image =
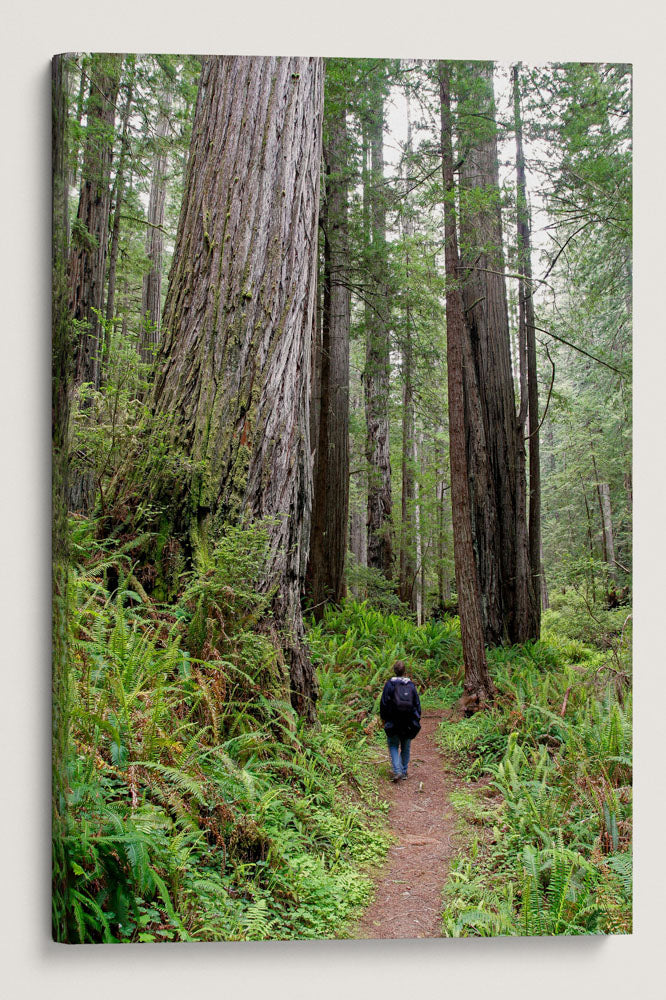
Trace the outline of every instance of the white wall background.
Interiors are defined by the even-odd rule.
[[[663,498],[666,494],[663,406],[666,332],[663,312],[665,207],[663,78],[666,19],[659,3],[648,0],[565,0],[537,7],[533,0],[448,5],[442,0],[319,0],[235,0],[119,0],[101,5],[91,0],[26,0],[3,8],[0,100],[2,104],[0,263],[3,293],[0,302],[0,430],[2,446],[0,589],[2,675],[0,737],[2,820],[0,824],[0,982],[7,997],[106,998],[221,996],[286,998],[373,997],[540,998],[618,997],[644,1000],[664,996],[663,910],[666,825],[664,802],[665,637],[662,628],[666,606]],[[537,62],[555,59],[633,61],[635,66],[636,189],[635,330],[636,393],[635,470],[636,556],[635,671],[636,675],[635,934],[628,938],[459,941],[354,942],[68,947],[50,943],[50,687],[49,276],[50,254],[50,56],[66,50],[149,51],[515,59]]]

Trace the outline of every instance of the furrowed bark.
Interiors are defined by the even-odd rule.
[[[412,321],[411,309],[408,303],[405,309],[405,327],[402,351],[403,402],[402,417],[402,475],[399,586],[398,591],[400,599],[413,611],[417,611],[415,585],[418,560],[414,553],[415,540],[416,496],[415,476],[416,472],[415,451]],[[408,241],[413,236],[413,223],[409,203],[405,199],[405,209],[403,221],[403,234]],[[407,103],[407,156],[411,156],[411,131],[409,97]],[[406,275],[409,276],[409,244],[407,244],[405,264]]]
[[[75,389],[85,383],[98,390],[101,383],[102,328],[100,320],[103,305],[111,193],[110,188],[110,175],[114,135],[115,111],[122,61],[121,55],[93,54],[90,64],[90,90],[87,105],[87,128],[81,174],[81,188],[76,222],[73,228],[68,271],[69,307],[77,337],[73,383]],[[70,476],[68,487],[68,501],[71,510],[90,512],[94,501],[94,475],[91,469],[79,469]]]
[[[454,174],[449,70],[445,62],[438,63],[441,111],[442,169],[445,197],[444,211],[445,241],[447,350],[450,454],[454,555],[465,672],[464,690],[469,702],[479,706],[493,696],[493,686],[488,673],[484,644],[478,577],[473,545],[470,494],[468,486],[463,375],[464,352],[463,343],[467,333],[459,284],[459,258],[456,228]]]
[[[129,144],[129,120],[132,107],[134,80],[134,64],[132,63],[129,74],[125,103],[121,117],[121,125],[122,131],[120,152],[114,187],[114,217],[109,257],[106,315],[106,338],[108,338],[111,324],[115,318],[115,300],[116,278],[122,208],[125,197],[125,168]],[[108,339],[104,353],[108,355]]]
[[[122,59],[119,55],[94,54],[90,66],[90,91],[87,107],[87,133],[83,157],[81,190],[69,264],[70,310],[72,317],[80,326],[75,365],[75,386],[85,382],[99,389],[100,381],[101,326],[99,318],[103,303],[111,192],[110,179],[116,104]]]
[[[516,418],[503,257],[496,128],[494,122],[493,63],[473,63],[470,68],[480,123],[469,141],[461,171],[461,270],[465,316],[470,332],[470,366],[466,363],[466,386],[476,377],[483,425],[483,437],[477,428],[470,428],[468,442],[474,534],[484,612],[484,629],[487,643],[522,642],[536,635],[532,622],[535,600],[529,570],[524,442],[521,424]],[[476,404],[474,400],[466,409],[468,422],[477,421]]]
[[[392,515],[391,475],[388,406],[389,402],[390,350],[388,323],[387,319],[389,309],[385,259],[386,237],[386,220],[383,169],[383,98],[378,94],[367,126],[371,163],[371,168],[364,187],[370,218],[370,301],[366,308],[366,361],[364,378],[366,423],[366,454],[368,472],[367,564],[391,580],[393,571]]]
[[[323,96],[323,67],[321,59],[209,57],[204,60],[195,116],[184,198],[165,305],[153,393],[155,411],[173,421],[174,444],[193,463],[191,479],[171,500],[180,528],[188,534],[193,559],[209,548],[224,525],[272,518],[269,555],[261,586],[273,596],[273,615],[289,664],[292,705],[308,720],[315,721],[316,680],[305,644],[300,597],[308,551],[312,490],[311,450],[309,426],[310,352],[315,316],[316,259]]]
[[[163,96],[156,128],[156,147],[154,159],[149,200],[145,249],[150,268],[143,278],[141,315],[142,319],[141,339],[139,348],[141,357],[145,363],[153,364],[160,337],[162,283],[162,265],[164,238],[162,227],[164,222],[166,195],[167,150],[164,140],[169,133],[169,120],[168,115],[171,105],[171,92],[166,92]]]
[[[316,619],[322,618],[325,602],[339,603],[345,594],[344,571],[347,542],[349,503],[349,362],[350,294],[347,279],[349,259],[347,212],[347,182],[345,174],[347,143],[345,105],[339,102],[327,116],[327,137],[324,150],[326,185],[324,227],[324,299],[319,392],[320,402],[315,459],[312,522],[306,588]]]
[[[519,280],[519,322],[524,331],[527,359],[528,430],[529,490],[528,538],[529,560],[529,570],[532,583],[533,604],[531,611],[530,629],[537,637],[540,632],[541,611],[545,581],[542,588],[541,503],[539,410],[531,253],[530,217],[527,194],[520,99],[518,66],[513,66],[514,116],[516,139],[518,269],[522,276]]]

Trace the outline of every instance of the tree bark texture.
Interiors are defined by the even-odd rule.
[[[603,548],[604,554],[604,558],[607,564],[609,573],[612,578],[616,573],[616,569],[615,552],[610,499],[610,485],[606,482],[598,482],[598,489],[600,500],[602,519],[602,528],[604,543]]]
[[[350,469],[350,549],[359,565],[363,567],[367,566],[367,478],[364,449],[365,441],[360,442],[356,435],[350,435],[350,465],[354,468]],[[363,392],[360,375],[353,366],[350,370],[350,411],[355,414],[363,408]],[[361,590],[357,587],[354,593],[358,600],[361,595]]]
[[[93,54],[89,65],[90,87],[86,110],[87,120],[81,175],[81,187],[76,221],[73,227],[69,260],[69,307],[77,339],[73,379],[74,390],[86,382],[98,390],[101,383],[101,358],[103,347],[101,316],[103,307],[111,194],[110,175],[114,138],[115,110],[122,63],[121,55]],[[95,483],[93,470],[86,467],[73,470],[68,481],[68,503],[71,510],[88,513],[94,505]]]
[[[539,413],[533,286],[532,279],[530,217],[527,192],[520,99],[518,66],[513,66],[514,117],[516,138],[517,222],[518,268],[522,276],[519,280],[519,338],[526,344],[527,364],[529,491],[528,540],[530,574],[533,594],[532,627],[538,637],[540,631],[541,608],[543,601],[538,598],[542,592],[541,575],[542,571],[541,544],[541,487],[540,464]]]
[[[76,386],[86,382],[99,389],[101,370],[101,327],[99,318],[103,305],[111,193],[110,188],[110,175],[113,147],[116,101],[122,62],[121,55],[93,54],[90,65],[90,90],[87,105],[87,129],[83,157],[81,187],[76,224],[74,228],[69,265],[70,313],[79,328],[74,381]]]
[[[414,582],[412,604],[416,615],[417,625],[423,624],[424,618],[425,586],[424,563],[423,555],[424,551],[422,525],[422,517],[420,487],[418,479],[415,475],[414,486],[414,515],[415,557]],[[412,452],[415,474],[418,469],[420,458],[422,461],[423,441],[422,434],[419,434],[418,440],[414,435]]]
[[[106,316],[106,337],[108,338],[112,323],[115,317],[115,299],[117,264],[119,251],[121,217],[123,204],[125,199],[125,168],[129,146],[129,120],[132,107],[134,83],[134,64],[130,68],[125,101],[121,118],[121,142],[118,163],[114,185],[114,216],[109,253]]]
[[[417,611],[415,585],[418,562],[414,552],[415,538],[416,501],[415,424],[413,377],[412,309],[408,302],[405,309],[405,329],[402,350],[403,407],[402,412],[402,471],[399,582],[398,591],[400,599],[413,611]],[[408,180],[405,176],[405,203],[403,221],[403,235],[407,241],[405,272],[409,281],[410,253],[409,241],[413,236],[413,221],[408,200]],[[410,103],[407,98],[407,137],[406,152],[409,159],[412,153],[411,136]]]
[[[446,548],[445,539],[445,496],[448,486],[446,479],[445,461],[443,453],[443,446],[438,436],[435,447],[436,459],[436,498],[437,524],[436,533],[437,555],[437,602],[440,610],[445,600],[450,600],[450,592],[449,575],[445,571],[445,552]]]
[[[86,89],[86,85],[88,78],[86,70],[87,66],[87,58],[82,54],[80,65],[79,86],[76,106],[75,121],[76,127],[75,129],[76,137],[70,134],[68,144],[69,148],[68,152],[70,165],[69,176],[69,187],[75,187],[78,179],[78,169],[79,149],[80,145],[78,137],[81,127],[85,102]]]
[[[345,595],[344,569],[347,546],[349,503],[349,367],[350,293],[348,285],[349,249],[347,213],[348,186],[346,177],[347,131],[344,103],[337,102],[326,117],[324,151],[326,186],[324,204],[324,299],[323,303],[318,440],[315,454],[312,522],[306,588],[316,619],[322,618],[325,602],[339,603]]]
[[[166,198],[167,148],[165,140],[169,133],[169,112],[171,104],[171,94],[167,92],[161,96],[162,102],[156,128],[156,146],[154,158],[149,199],[145,252],[150,265],[148,272],[143,276],[141,313],[142,319],[140,350],[142,360],[146,363],[153,365],[160,336],[162,284],[162,270],[164,239],[163,228]]]
[[[366,454],[368,472],[367,564],[391,579],[393,571],[392,508],[389,421],[390,346],[388,325],[389,299],[386,271],[386,218],[383,167],[383,96],[378,92],[367,125],[371,170],[365,174],[364,194],[370,216],[369,275],[369,302],[366,306],[366,361],[364,377],[366,424]]]
[[[414,403],[412,378],[413,352],[410,327],[408,316],[402,355],[403,379],[402,449],[401,531],[400,538],[399,597],[412,611],[416,611],[415,600],[415,582],[417,567],[414,555],[416,490],[415,475]]]
[[[488,673],[484,644],[478,576],[473,544],[471,503],[468,480],[463,373],[464,356],[463,343],[468,334],[459,284],[459,257],[455,218],[453,152],[449,68],[441,61],[438,65],[441,109],[442,168],[444,189],[447,352],[452,513],[455,569],[460,615],[465,674],[464,691],[469,701],[478,706],[493,696],[493,686]]]
[[[311,451],[309,427],[310,353],[315,317],[316,260],[323,101],[322,59],[284,58],[208,57],[204,61],[195,115],[185,191],[165,305],[153,396],[155,409],[173,420],[175,443],[194,465],[191,480],[175,499],[181,528],[188,533],[193,555],[208,547],[225,524],[274,518],[270,533],[270,552],[262,584],[267,592],[274,590],[273,613],[289,663],[292,705],[309,720],[315,720],[316,680],[305,646],[300,597],[308,551],[312,490]]]
[[[470,354],[465,363],[468,433],[468,455],[473,526],[483,605],[485,638],[489,644],[521,642],[538,634],[533,620],[536,603],[530,575],[527,531],[526,486],[523,432],[516,417],[503,257],[496,130],[494,122],[493,63],[474,63],[469,66],[480,124],[475,129],[467,148],[460,151],[463,162],[460,179],[463,303],[469,331]],[[473,379],[478,387],[483,433],[476,423],[478,416]]]

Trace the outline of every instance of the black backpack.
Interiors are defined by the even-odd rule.
[[[406,720],[411,718],[414,712],[416,706],[415,695],[415,689],[409,678],[397,678],[395,677],[391,679],[394,683],[393,688],[393,702],[397,717]]]

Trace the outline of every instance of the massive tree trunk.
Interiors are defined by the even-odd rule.
[[[110,207],[110,175],[113,146],[116,103],[122,60],[120,55],[93,54],[90,65],[90,91],[87,104],[87,127],[83,160],[81,190],[69,264],[70,312],[79,329],[75,366],[75,386],[85,382],[99,389],[100,381],[101,326],[99,318],[103,304]]]
[[[315,720],[316,680],[305,646],[300,597],[308,551],[312,490],[311,451],[309,427],[310,351],[315,316],[316,259],[323,96],[322,59],[286,58],[208,57],[204,60],[193,131],[186,186],[164,312],[153,394],[155,409],[173,422],[174,443],[192,462],[192,479],[172,501],[183,532],[188,534],[193,558],[210,546],[222,525],[271,518],[269,554],[261,585],[273,596],[273,615],[289,663],[292,705],[309,720]]]
[[[320,400],[315,458],[312,521],[306,588],[316,619],[321,618],[327,600],[337,604],[344,596],[344,568],[347,543],[349,500],[349,356],[350,294],[348,284],[349,249],[348,245],[346,160],[347,156],[347,129],[344,103],[338,100],[327,115],[324,151],[326,178],[324,213],[324,290],[319,394]]]
[[[140,353],[143,361],[152,365],[160,338],[162,271],[164,237],[163,230],[166,196],[167,150],[165,140],[169,132],[169,112],[171,104],[171,95],[168,91],[163,94],[156,129],[156,144],[151,182],[148,211],[145,250],[150,266],[149,271],[143,276],[141,313],[142,319]]]
[[[533,620],[536,603],[529,573],[524,445],[522,428],[516,417],[503,258],[492,63],[475,63],[469,66],[474,105],[479,121],[466,141],[460,178],[463,297],[465,316],[470,332],[470,354],[466,364],[466,390],[476,380],[483,424],[483,435],[476,426],[475,400],[467,401],[469,467],[474,537],[484,612],[484,630],[487,643],[520,642],[539,634]]]
[[[386,215],[383,167],[383,96],[379,92],[372,96],[373,105],[367,123],[367,133],[372,167],[365,177],[364,194],[370,218],[371,241],[369,247],[369,301],[366,305],[366,361],[364,377],[366,422],[366,456],[368,465],[367,565],[380,571],[391,580],[393,568],[391,470],[389,432],[389,379],[390,375],[389,298],[386,271]]]
[[[454,555],[465,672],[464,691],[469,708],[478,707],[493,696],[493,686],[489,676],[485,653],[478,577],[473,545],[470,494],[468,481],[463,374],[464,355],[463,344],[468,335],[459,283],[459,255],[456,229],[454,175],[449,71],[446,63],[440,62],[438,66],[440,88],[442,161],[444,192],[447,352],[451,482]]]
[[[522,276],[519,280],[519,338],[526,344],[528,409],[529,505],[528,534],[529,568],[532,585],[533,606],[531,610],[532,619],[529,626],[536,636],[540,634],[541,607],[543,600],[542,592],[541,499],[539,420],[539,410],[534,309],[531,258],[530,217],[527,195],[520,100],[518,66],[513,66],[514,119],[516,139],[518,269]]]

